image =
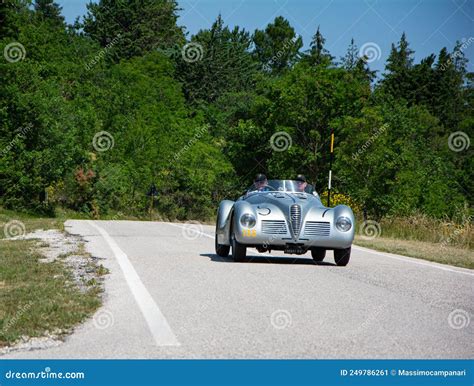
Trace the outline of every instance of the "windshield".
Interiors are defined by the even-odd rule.
[[[270,192],[274,191],[298,193],[305,193],[312,194],[314,191],[314,187],[311,185],[301,181],[291,180],[268,180],[266,184],[259,182],[255,183],[248,189],[248,193],[266,192]]]

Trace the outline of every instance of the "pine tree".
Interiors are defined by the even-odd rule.
[[[19,31],[21,26],[26,24],[31,20],[29,20],[31,12],[28,7],[28,2],[12,1],[0,1],[0,39],[7,37],[13,37],[18,40]]]
[[[436,87],[433,92],[431,107],[433,112],[450,131],[452,131],[457,128],[462,118],[461,113],[463,109],[463,97],[462,92],[464,79],[464,75],[466,71],[465,64],[466,64],[463,52],[455,50],[451,55],[445,47],[439,52],[438,60],[435,66],[435,79]],[[455,60],[453,56],[457,57]]]
[[[121,59],[140,56],[160,48],[168,48],[184,44],[184,35],[181,27],[177,26],[178,13],[179,8],[176,0],[131,0],[125,1],[101,0],[97,3],[92,3],[87,4],[88,14],[84,17],[83,28],[85,33],[109,51],[107,56],[117,62]]]
[[[333,59],[328,50],[324,46],[326,41],[321,32],[320,31],[320,27],[318,26],[317,30],[311,41],[309,54],[307,58],[308,62],[313,66],[324,65],[322,66],[327,66],[331,64]]]
[[[357,45],[352,37],[350,44],[348,48],[345,56],[341,58],[341,63],[342,67],[356,75],[359,79],[368,81],[370,84],[376,75],[376,71],[371,71],[368,66],[366,58],[362,57],[359,57],[359,51]]]
[[[433,54],[421,60],[419,64],[414,65],[411,71],[413,85],[411,95],[409,99],[411,103],[426,106],[431,112],[432,104],[432,99],[433,93],[436,87],[435,71],[433,67],[436,58],[437,57]]]
[[[232,30],[225,26],[220,14],[209,29],[202,30],[192,37],[189,46],[197,56],[190,61],[186,57],[186,53],[178,58],[178,76],[183,80],[186,97],[192,101],[203,100],[209,102],[216,100],[227,92],[237,92],[250,89],[256,70],[256,65],[249,51],[251,40],[249,33],[243,29],[236,27]]]
[[[296,35],[295,30],[285,18],[278,16],[273,23],[268,24],[265,30],[256,30],[253,35],[254,49],[254,56],[266,71],[273,74],[279,74],[291,67],[299,58],[299,51],[303,45],[302,38]]]
[[[359,60],[358,49],[357,45],[355,43],[354,38],[352,38],[350,44],[348,48],[345,56],[341,58],[341,63],[344,68],[348,70],[351,70],[355,68]]]
[[[387,60],[386,70],[387,70],[391,73],[395,73],[400,71],[404,69],[410,69],[413,63],[413,57],[414,51],[409,48],[409,44],[406,38],[405,32],[404,31],[397,46],[392,43],[391,52]]]
[[[35,13],[39,20],[47,22],[59,27],[64,27],[64,18],[61,14],[62,8],[56,3],[52,0],[35,0],[34,7]]]
[[[412,96],[412,86],[413,82],[411,68],[412,68],[414,51],[410,49],[405,33],[403,33],[397,47],[392,43],[391,51],[386,64],[384,76],[384,80],[382,82],[383,90],[396,99],[402,98],[409,101]]]

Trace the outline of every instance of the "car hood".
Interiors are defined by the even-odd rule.
[[[276,192],[278,193],[257,194],[245,198],[245,201],[254,206],[256,209],[268,207],[273,211],[276,206],[284,215],[287,220],[290,221],[290,209],[292,205],[296,204],[300,206],[301,210],[301,217],[303,221],[308,213],[311,212],[313,217],[322,218],[325,212],[327,212],[329,208],[324,207],[318,198],[310,195],[304,195]]]

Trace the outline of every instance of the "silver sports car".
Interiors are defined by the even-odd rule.
[[[224,200],[220,203],[217,216],[215,244],[216,253],[222,257],[228,256],[231,248],[233,260],[237,262],[245,259],[247,246],[255,248],[260,252],[275,250],[281,250],[290,254],[303,254],[310,250],[314,260],[320,262],[324,260],[327,250],[334,250],[335,263],[339,266],[344,266],[348,264],[351,252],[351,246],[354,238],[355,220],[353,212],[348,206],[340,205],[333,208],[325,207],[311,185],[307,185],[304,191],[300,191],[298,181],[288,180],[269,180],[267,185],[262,189],[251,188],[241,197],[236,201]]]

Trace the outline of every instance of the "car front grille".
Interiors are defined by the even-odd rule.
[[[299,234],[301,226],[301,207],[296,204],[292,204],[290,208],[290,219],[293,232],[293,234],[295,238],[299,236]]]
[[[330,234],[330,224],[329,222],[307,221],[305,225],[304,234],[304,236],[308,237],[315,236],[329,236]]]
[[[283,220],[262,220],[262,233],[267,234],[287,234],[287,229],[286,222]]]

